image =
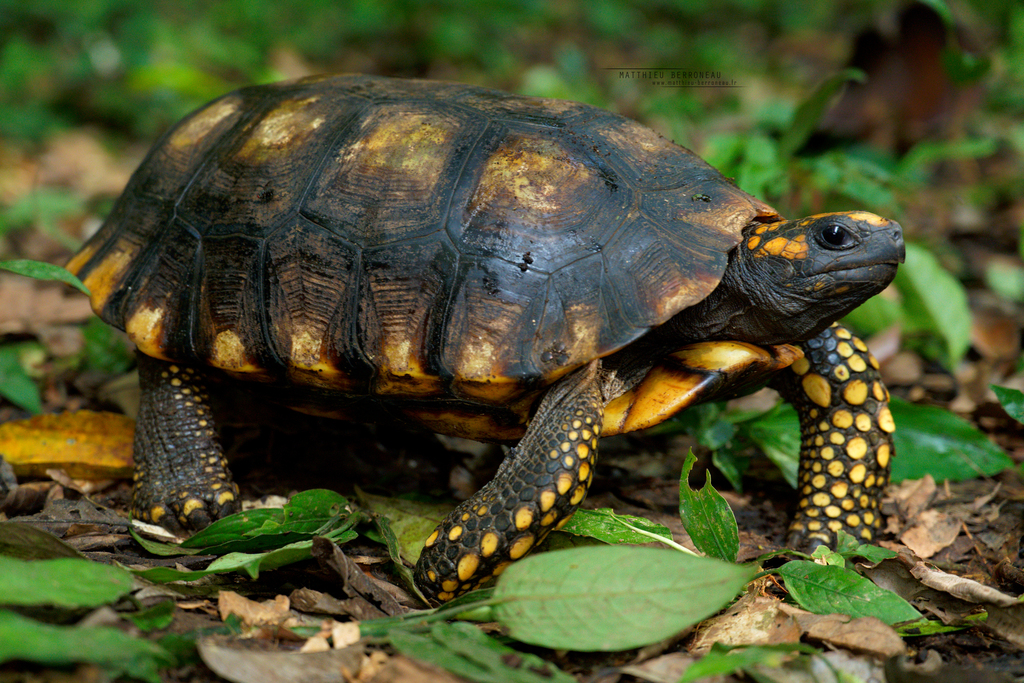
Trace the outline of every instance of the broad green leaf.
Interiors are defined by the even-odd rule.
[[[822,565],[803,560],[793,560],[779,568],[778,573],[784,578],[787,589],[801,607],[817,614],[844,614],[855,618],[867,616],[875,617],[890,625],[904,621],[921,619],[920,613],[901,597],[877,586],[867,579],[850,570],[834,565]]]
[[[686,459],[682,469],[679,487],[680,496],[679,511],[682,522],[697,549],[709,556],[728,562],[734,562],[739,550],[738,529],[734,514],[725,500],[712,486],[709,473],[705,472],[706,478],[704,486],[699,492],[690,488],[688,478],[696,459],[691,450]]]
[[[942,341],[941,361],[949,369],[955,368],[969,347],[971,318],[965,290],[958,280],[945,270],[928,250],[910,242],[906,246],[906,262],[899,269],[894,281],[903,298],[904,320],[904,330],[911,334],[924,332],[935,336]]]
[[[699,660],[690,665],[677,683],[688,683],[716,676],[738,673],[756,665],[777,669],[793,654],[816,654],[818,650],[808,645],[798,643],[731,648],[715,642],[710,651]]]
[[[819,123],[827,107],[845,84],[850,81],[864,82],[866,76],[860,69],[847,68],[825,80],[815,90],[798,108],[794,114],[792,122],[778,143],[779,157],[785,159],[792,157],[806,142]]]
[[[124,569],[83,559],[65,558],[29,561],[0,556],[0,574],[3,578],[3,593],[0,597],[0,604],[15,605],[50,605],[62,607],[94,607],[115,601],[130,591],[134,583],[131,574]]]
[[[144,639],[134,638],[114,627],[77,627],[42,624],[7,610],[0,610],[0,663],[17,660],[57,666],[79,663],[93,663],[105,669],[111,679],[124,675],[154,683],[160,683],[159,669],[173,665],[173,658],[157,644]]]
[[[929,473],[938,481],[946,480],[959,481],[980,476],[990,476],[1013,466],[1013,461],[985,435],[959,416],[938,407],[913,404],[893,396],[890,406],[896,426],[894,434],[895,454],[892,463],[892,481],[897,482],[907,479],[918,479]]]
[[[351,513],[350,503],[345,497],[332,491],[321,489],[314,489],[295,494],[282,508],[265,508],[237,513],[217,521],[182,543],[180,547],[192,549],[198,548],[210,554],[222,554],[232,552],[254,552],[268,548],[280,547],[294,541],[325,533],[332,522],[337,522],[337,526],[351,526],[355,523],[347,520]]]
[[[63,282],[73,286],[85,294],[90,295],[88,288],[74,275],[61,266],[43,262],[23,259],[19,260],[8,260],[0,261],[0,269],[7,270],[22,275],[41,280],[53,280]]]
[[[480,683],[573,683],[576,679],[534,654],[517,651],[484,634],[478,627],[463,622],[433,624],[427,633],[396,630],[390,633],[390,641],[397,650],[408,657],[440,667],[466,679]]]
[[[135,626],[144,631],[150,631],[168,628],[172,623],[176,608],[176,602],[172,600],[163,600],[146,609],[128,613],[122,613],[122,616],[131,621]]]
[[[0,555],[23,560],[37,560],[63,558],[72,558],[87,559],[80,552],[54,535],[30,525],[16,522],[5,521],[0,523]]]
[[[669,528],[645,518],[628,515],[618,515],[610,508],[592,510],[578,509],[568,523],[559,530],[565,533],[594,538],[609,544],[639,544],[650,543],[656,539],[651,536],[659,536],[671,541],[672,537]],[[647,534],[636,532],[634,528],[647,532]]]
[[[990,385],[1003,408],[1010,417],[1019,422],[1024,423],[1024,393],[1019,390],[995,385]]]
[[[370,495],[362,492],[359,499],[371,512],[388,517],[399,543],[401,556],[412,565],[416,563],[423,549],[425,540],[452,509],[451,505],[444,505]]]
[[[42,410],[42,404],[39,389],[35,382],[29,377],[21,363],[21,356],[22,344],[9,344],[0,347],[0,395],[16,405],[33,414],[39,414]]]
[[[799,420],[795,410],[787,403],[780,403],[773,409],[751,420],[742,423],[738,426],[741,432],[753,443],[779,468],[787,482],[796,489],[801,436],[799,426]]]
[[[545,647],[587,651],[614,651],[644,646],[669,637],[719,610],[735,597],[753,575],[753,569],[708,558],[696,557],[666,549],[620,546],[596,546],[531,556],[510,566],[501,576],[494,592],[494,616],[516,640]]]
[[[872,563],[876,563],[896,556],[898,554],[893,551],[872,545],[862,544],[855,537],[840,529],[837,533],[836,553],[847,559],[862,557]]]

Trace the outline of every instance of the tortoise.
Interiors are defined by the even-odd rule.
[[[479,440],[516,443],[491,482],[456,508],[428,538],[414,575],[428,598],[443,602],[489,580],[568,520],[583,500],[593,478],[599,438],[659,423],[685,407],[772,382],[801,412],[800,509],[790,533],[791,543],[826,543],[841,529],[868,540],[879,526],[878,496],[888,479],[893,423],[875,361],[862,341],[834,322],[888,285],[905,253],[900,225],[867,212],[825,213],[789,222],[692,153],[628,118],[580,103],[522,96],[461,84],[341,74],[240,89],[204,106],[171,129],[148,154],[100,229],[67,264],[90,287],[92,307],[108,323],[125,331],[137,347],[142,396],[135,437],[134,516],[177,530],[195,530],[238,508],[238,493],[218,443],[206,391],[211,382],[236,381],[295,410],[345,419],[396,422]]]

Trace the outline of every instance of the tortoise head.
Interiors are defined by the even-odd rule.
[[[721,283],[707,299],[668,322],[669,334],[698,339],[728,339],[763,344],[800,342],[814,336],[890,284],[906,254],[900,224],[867,212],[821,214],[798,220],[749,225],[744,231],[742,241],[733,251]]]

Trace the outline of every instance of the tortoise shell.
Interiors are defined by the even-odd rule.
[[[772,208],[743,192],[693,153],[631,120],[584,104],[518,96],[473,86],[345,75],[239,89],[192,114],[165,135],[138,169],[104,225],[68,266],[91,288],[93,307],[106,322],[125,330],[141,352],[157,358],[216,367],[236,377],[288,387],[307,386],[322,394],[383,397],[397,400],[458,399],[462,407],[518,404],[518,415],[552,382],[586,363],[617,351],[709,294],[720,281],[730,252],[749,223],[781,220]],[[459,432],[470,436],[494,427],[483,424]]]

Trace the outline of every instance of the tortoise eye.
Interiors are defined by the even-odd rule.
[[[826,247],[837,248],[845,248],[853,245],[855,241],[853,234],[843,226],[836,224],[829,224],[820,230],[820,240]]]

